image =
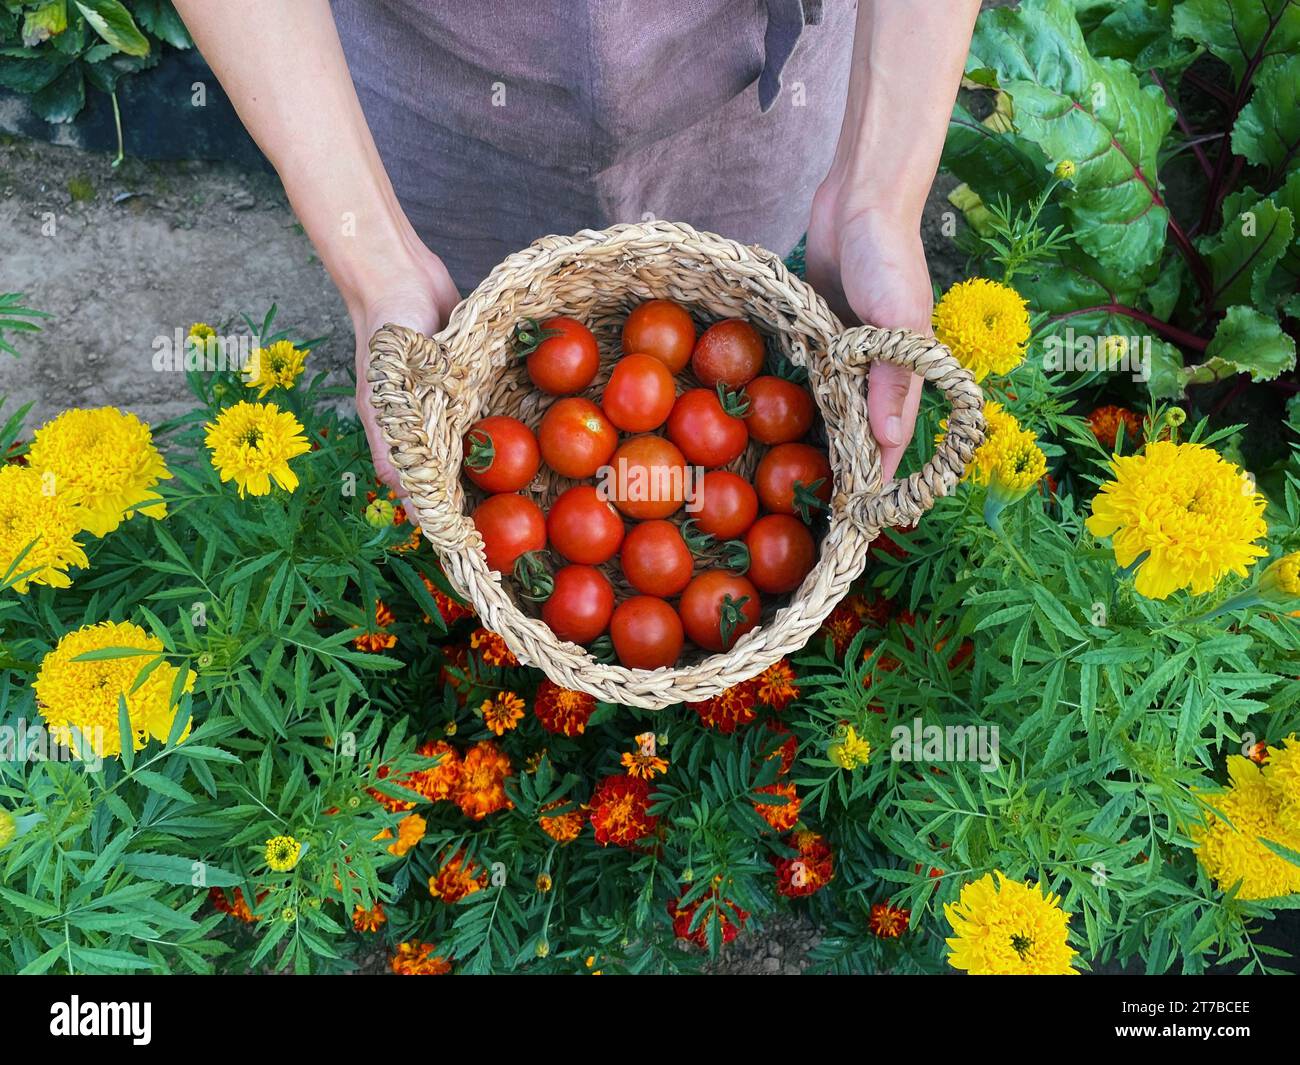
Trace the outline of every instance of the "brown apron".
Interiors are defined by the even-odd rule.
[[[653,218],[678,220],[786,255],[805,230],[812,195],[830,165],[843,113],[856,5],[850,0],[579,0],[522,3],[518,0],[332,0],[354,83],[397,194],[418,233],[466,292],[506,255],[544,234]]]

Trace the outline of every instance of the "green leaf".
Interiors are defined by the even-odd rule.
[[[1207,360],[1202,366],[1190,368],[1188,380],[1192,383],[1217,379],[1237,373],[1248,372],[1254,381],[1274,380],[1283,373],[1294,369],[1296,362],[1296,342],[1281,329],[1277,321],[1248,306],[1234,306],[1229,308],[1206,352]]]
[[[1261,199],[1248,209],[1237,211],[1235,218],[1226,218],[1223,229],[1212,239],[1202,242],[1203,253],[1210,270],[1212,282],[1209,309],[1221,310],[1235,304],[1249,305],[1268,284],[1273,268],[1287,251],[1295,235],[1294,217],[1288,208],[1280,207],[1270,199]]]
[[[158,853],[138,852],[125,855],[121,863],[126,870],[141,879],[185,886],[230,887],[242,884],[242,877],[197,859]]]
[[[193,42],[187,29],[169,0],[134,0],[133,9],[137,21],[142,28],[173,47],[184,50],[193,47]]]
[[[1088,51],[1071,5],[1064,0],[1026,0],[1019,8],[988,11],[978,22],[967,70],[994,70],[999,86],[1011,94],[1016,131],[1040,146],[1048,161],[1074,160],[1077,168],[1071,189],[1061,197],[1081,247],[1108,268],[1133,274],[1157,260],[1164,247],[1169,214],[1158,190],[1157,153],[1175,118],[1157,85],[1142,87],[1132,69],[1122,61],[1094,58]]]
[[[50,123],[71,122],[85,105],[85,86],[82,71],[77,65],[69,65],[58,77],[32,96],[30,103],[33,111]]]
[[[1172,5],[1165,3],[1151,3],[1146,0],[1125,0],[1087,33],[1087,45],[1094,55],[1126,60],[1139,70],[1181,68],[1196,57],[1195,48],[1172,35]]]
[[[1173,28],[1176,34],[1206,48],[1214,55],[1228,64],[1238,85],[1256,56],[1294,52],[1300,49],[1300,6],[1293,0],[1185,0],[1174,9]]]
[[[48,0],[25,14],[22,30],[22,40],[25,47],[32,48],[47,40],[64,32],[68,24],[65,0]]]
[[[1014,202],[1026,202],[1039,194],[1047,182],[1047,160],[1035,144],[1012,133],[999,133],[975,117],[959,102],[954,108],[943,152],[943,167],[967,184],[983,201],[992,202],[999,195],[1009,196]]]
[[[1232,150],[1253,164],[1268,167],[1273,174],[1282,174],[1300,161],[1300,53],[1283,57],[1275,57],[1261,70],[1252,99],[1241,111],[1233,128],[1231,140]]]
[[[91,26],[105,42],[114,46],[118,51],[135,56],[146,56],[150,50],[150,42],[140,31],[128,10],[117,0],[76,0],[76,5]]]

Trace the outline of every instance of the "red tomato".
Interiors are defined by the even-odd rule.
[[[595,404],[584,398],[565,398],[557,401],[548,408],[539,426],[538,437],[541,456],[552,469],[563,476],[575,479],[582,479],[593,476],[600,467],[607,463],[617,444],[618,432]]]
[[[674,404],[675,392],[672,374],[660,360],[648,355],[634,353],[624,357],[614,367],[602,394],[602,407],[611,422],[620,429],[629,432],[645,432],[658,428],[666,419]]]
[[[717,394],[709,389],[700,388],[687,391],[678,398],[669,416],[666,429],[668,436],[680,449],[690,463],[708,468],[721,467],[733,461],[743,453],[748,443],[748,433],[743,420],[726,413]]]
[[[540,464],[540,453],[535,436],[522,422],[506,416],[491,416],[474,423],[463,441],[464,464],[467,475],[472,482],[490,493],[506,493],[518,491],[532,481]]]
[[[686,635],[695,643],[706,650],[717,652],[729,648],[737,638],[755,627],[760,620],[761,606],[758,592],[751,581],[726,570],[715,569],[704,572],[693,579],[682,594],[679,609]]]
[[[605,632],[614,609],[615,599],[613,588],[600,571],[590,566],[570,565],[560,569],[554,576],[554,589],[542,606],[542,619],[561,639],[583,644],[591,642]]]
[[[626,667],[636,669],[651,669],[674,666],[679,656],[684,642],[684,630],[677,612],[664,600],[650,596],[637,596],[624,601],[614,611],[609,626],[611,639],[618,659]]]
[[[546,544],[546,522],[541,510],[533,501],[517,494],[497,494],[487,498],[473,512],[472,519],[483,540],[487,563],[490,569],[506,574],[511,572],[518,557],[524,553],[543,549]]]
[[[765,356],[765,346],[761,335],[749,323],[739,319],[729,319],[711,325],[697,341],[691,359],[692,371],[702,384],[711,388],[720,383],[733,390],[742,388],[762,372]]]
[[[747,576],[762,593],[783,594],[796,589],[813,567],[816,557],[816,545],[806,525],[797,518],[782,514],[769,514],[757,520],[744,537],[750,560]]]
[[[599,350],[593,334],[581,323],[568,317],[555,317],[539,324],[529,319],[516,328],[515,339],[516,349],[526,354],[526,365],[529,376],[538,389],[552,395],[564,395],[579,392],[590,385],[599,368]]]
[[[809,445],[798,443],[785,443],[772,448],[763,456],[755,472],[754,481],[760,500],[765,508],[773,513],[796,514],[800,509],[797,505],[795,486],[799,485],[825,503],[829,503],[832,491],[832,473],[825,453]]]
[[[666,300],[652,300],[641,304],[630,313],[624,324],[622,332],[623,351],[628,354],[637,353],[647,354],[661,361],[674,374],[682,370],[689,360],[696,340],[695,327],[688,313],[681,306]]]
[[[745,421],[751,437],[764,444],[775,445],[798,440],[808,433],[813,423],[815,409],[812,397],[806,389],[795,383],[776,376],[762,376],[753,381],[744,389],[750,405]]]
[[[752,525],[758,514],[758,498],[754,488],[744,478],[730,471],[715,470],[705,473],[698,490],[698,497],[694,505],[699,508],[692,511],[690,505],[686,508],[699,530],[721,540],[729,540],[739,537]]]
[[[685,493],[686,463],[682,453],[669,441],[654,435],[644,435],[631,438],[620,445],[609,462],[613,474],[611,483],[604,486],[604,495],[624,514],[636,520],[665,518],[676,512],[682,505]]]
[[[694,564],[692,553],[675,525],[665,520],[649,520],[634,526],[624,540],[621,555],[622,570],[629,583],[640,593],[666,598],[679,594],[691,580]]]
[[[600,496],[595,487],[588,485],[577,485],[563,492],[552,505],[546,519],[547,536],[552,546],[570,562],[597,566],[613,557],[625,537],[623,520],[614,507]]]

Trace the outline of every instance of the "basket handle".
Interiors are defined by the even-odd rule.
[[[925,467],[902,480],[894,480],[875,492],[855,492],[846,499],[846,511],[850,520],[873,537],[885,527],[914,525],[938,498],[948,494],[961,477],[984,437],[983,397],[970,372],[960,364],[947,347],[935,339],[901,329],[886,330],[868,325],[845,330],[831,343],[830,356],[835,370],[864,376],[873,361],[886,361],[907,369],[940,387],[950,407],[946,434]]]
[[[459,481],[461,454],[447,452],[450,440],[458,443],[467,427],[457,424],[469,416],[460,400],[470,385],[470,368],[454,363],[445,347],[436,340],[409,328],[389,323],[378,329],[369,342],[370,361],[367,376],[380,428],[390,448],[390,457],[425,535],[438,550],[450,551],[462,546],[477,533],[463,511],[462,491]]]

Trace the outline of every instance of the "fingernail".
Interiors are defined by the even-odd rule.
[[[886,418],[884,429],[884,434],[889,444],[896,445],[900,443],[903,429],[901,416],[895,415],[891,415]]]

